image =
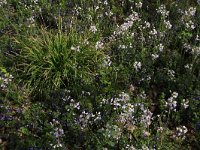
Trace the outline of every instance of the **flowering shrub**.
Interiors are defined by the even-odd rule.
[[[2,149],[105,149],[143,149],[199,149],[200,129],[200,113],[199,109],[200,103],[200,40],[199,36],[200,14],[200,2],[195,0],[172,1],[168,0],[161,1],[125,0],[116,1],[112,0],[101,0],[93,1],[89,0],[57,1],[38,0],[25,1],[5,0],[0,3],[1,20],[0,29],[0,96],[1,109],[0,118],[2,123],[0,126],[1,130],[0,143]]]

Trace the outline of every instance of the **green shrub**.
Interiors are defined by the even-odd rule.
[[[173,1],[169,0],[159,1],[154,0],[148,1],[114,0],[48,1],[26,1],[20,2],[13,0],[0,3],[0,12],[4,15],[0,16],[1,25],[0,39],[0,67],[0,96],[2,112],[0,116],[2,127],[1,147],[9,149],[30,149],[34,148],[45,149],[148,149],[199,149],[200,127],[199,99],[200,93],[200,55],[199,51],[200,41],[199,37],[200,13],[200,2],[195,0]]]

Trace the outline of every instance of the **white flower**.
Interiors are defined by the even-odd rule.
[[[7,3],[7,1],[5,0],[0,0],[0,6],[8,4]]]
[[[119,48],[123,49],[127,48],[126,45],[119,45]]]
[[[183,99],[181,104],[184,109],[185,107],[185,109],[189,107],[189,100]]]
[[[142,62],[136,62],[138,61],[134,62],[134,67],[137,72],[139,69],[141,69],[142,64],[140,63]]]
[[[97,31],[97,29],[95,25],[91,25],[93,26],[90,26],[90,31],[92,31],[94,33],[98,32]]]
[[[29,23],[28,27],[35,26],[35,18],[36,17],[32,16],[31,17],[27,19],[28,23]]]
[[[74,47],[75,46],[71,46],[71,50],[73,51],[80,52],[80,46]]]
[[[178,97],[178,93],[177,92],[173,92],[172,95],[173,98],[177,98]]]
[[[168,70],[168,75],[171,76],[169,77],[173,79],[175,76],[175,71],[173,70]]]
[[[127,19],[126,17],[126,21],[134,21],[139,20],[139,14],[137,12],[133,12]]]
[[[74,108],[78,109],[79,111],[80,107],[80,103],[79,102],[74,104]]]
[[[149,109],[146,110],[146,108],[143,112],[143,113],[141,117],[141,123],[142,123],[144,127],[148,127],[151,123],[153,113],[152,115],[151,111],[147,110]]]
[[[129,94],[122,92],[123,93],[119,94],[119,98],[122,99],[120,100],[126,102],[130,100],[130,98]]]
[[[142,148],[142,150],[151,150],[145,145],[143,145]]]
[[[164,47],[161,42],[157,47],[161,53],[163,51]]]
[[[183,132],[185,135],[188,131],[188,130],[184,125],[183,127]]]
[[[159,59],[159,55],[157,54],[153,54],[151,55],[153,60],[157,59],[158,57]]]
[[[104,43],[100,41],[99,41],[95,43],[97,44],[95,46],[96,50],[101,49],[103,49]]]
[[[132,145],[126,145],[126,149],[131,150],[138,150]]]
[[[200,47],[194,47],[193,49],[192,47],[192,52],[191,53],[193,54],[200,55]]]
[[[126,18],[124,23],[118,27],[116,31],[114,31],[114,35],[113,35],[109,38],[114,39],[115,39],[115,36],[123,34],[130,28],[132,27],[135,21],[139,21],[139,19],[140,21],[139,16],[137,12],[133,12],[130,16],[127,17],[129,18]]]
[[[195,41],[196,39],[196,41],[200,41],[199,35],[197,34]]]
[[[56,149],[56,148],[63,147],[61,143],[60,144],[54,145],[53,148]]]
[[[105,67],[111,66],[112,62],[110,58],[110,56],[106,55],[103,61],[103,62],[102,66]]]
[[[177,103],[177,101],[175,100],[178,96],[178,93],[177,92],[173,92],[170,98],[168,98],[168,99],[165,103],[165,107],[167,107],[171,110],[176,111]]]
[[[135,34],[133,31],[131,34],[132,39],[133,37],[134,39]]]
[[[188,131],[188,129],[184,126],[179,126],[181,127],[176,127],[176,134],[177,136],[183,138],[181,139],[185,139],[185,135]]]
[[[186,22],[186,28],[191,29],[195,29],[195,26],[193,21],[192,23],[191,19],[189,22]]]
[[[163,132],[163,127],[158,127],[157,132]]]
[[[168,21],[164,20],[165,27],[168,29],[171,29],[172,27],[171,23],[169,22],[171,21]]]
[[[108,5],[108,4],[107,0],[105,0],[104,3],[104,5]]]
[[[96,112],[95,116],[94,121],[101,120],[101,112]]]
[[[137,8],[141,8],[142,6],[142,2],[138,2],[138,4],[136,1],[135,5]]]
[[[157,10],[157,13],[160,13],[164,18],[168,17],[169,13],[170,12],[166,10],[166,6],[165,5],[161,5]]]
[[[136,87],[131,84],[130,84],[129,89],[132,93],[133,92],[136,90]]]
[[[8,87],[9,82],[11,82],[14,77],[11,75],[10,74],[5,74],[0,72],[0,74],[1,76],[0,76],[0,87],[5,90]],[[1,74],[2,74],[2,75]]]
[[[149,22],[145,21],[145,24],[146,28],[150,28],[150,26],[151,26]]]
[[[192,69],[193,65],[194,64],[187,64],[183,67],[187,69]]]
[[[157,35],[158,32],[157,31],[154,27],[153,30],[148,33],[151,35]]]
[[[38,4],[39,0],[33,0],[34,4]]]
[[[150,136],[150,133],[147,131],[143,131],[143,136],[146,137]]]
[[[172,104],[172,105],[174,109],[177,105],[177,101],[173,101]]]
[[[196,12],[196,8],[194,7],[190,7],[186,12],[185,10],[185,15],[188,16],[194,16]]]

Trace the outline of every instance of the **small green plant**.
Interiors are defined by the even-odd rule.
[[[94,43],[87,44],[85,40],[87,35],[81,35],[76,33],[76,31],[72,31],[69,33],[63,33],[60,29],[57,33],[52,31],[47,31],[43,28],[42,31],[35,35],[29,37],[24,41],[16,41],[23,46],[16,64],[19,74],[23,78],[22,82],[29,88],[34,91],[40,92],[56,90],[62,88],[71,88],[71,86],[77,87],[77,85],[84,86],[92,82],[98,67],[101,62],[103,57],[103,53],[95,49]]]

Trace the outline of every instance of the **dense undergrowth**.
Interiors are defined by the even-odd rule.
[[[0,103],[1,107],[0,118],[0,139],[1,149],[19,150],[46,149],[59,149],[63,150],[80,149],[101,149],[105,150],[116,149],[141,150],[156,149],[200,149],[200,58],[200,0],[192,0],[173,1],[169,0],[93,0],[26,0],[22,1],[14,0],[0,0]]]

